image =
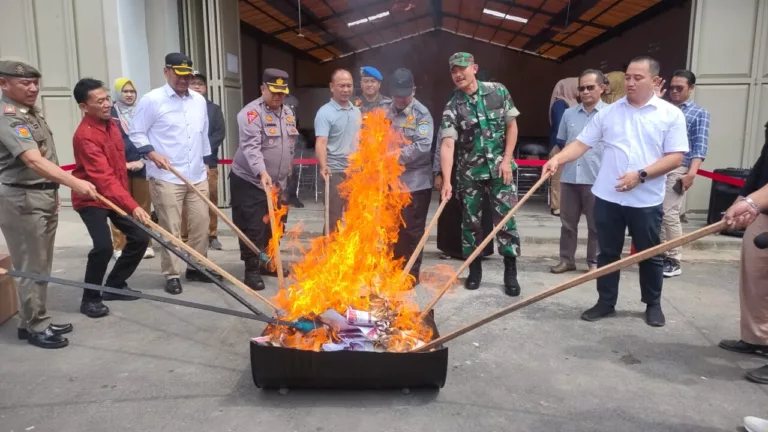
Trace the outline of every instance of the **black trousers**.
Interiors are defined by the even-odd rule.
[[[126,280],[133,274],[140,263],[148,246],[150,239],[148,235],[127,218],[119,215],[115,211],[94,207],[86,207],[77,211],[86,226],[94,246],[88,255],[84,281],[91,284],[103,285],[116,288],[127,288]],[[107,219],[111,220],[112,224],[126,236],[126,244],[104,284],[104,277],[113,254],[113,248],[111,232]],[[82,300],[84,302],[101,301],[101,291],[84,290]]]
[[[393,250],[395,259],[404,258],[406,263],[416,248],[424,233],[432,192],[431,188],[426,190],[416,191],[411,193],[411,202],[401,210],[401,216],[404,222],[401,226],[398,235],[398,239]],[[410,272],[418,282],[418,277],[422,260],[423,250],[418,256]]]
[[[255,185],[231,173],[229,174],[232,211],[232,221],[261,251],[265,250],[272,236],[266,192]],[[247,262],[259,257],[241,240],[239,242],[241,260]],[[283,224],[287,224],[287,213],[282,219]]]
[[[596,197],[594,212],[599,244],[598,267],[602,267],[619,260],[624,246],[625,234],[627,227],[637,252],[659,245],[662,216],[662,205],[640,208],[624,206],[603,200]],[[660,304],[663,281],[663,257],[659,255],[639,263],[640,271],[641,300],[648,305]],[[615,306],[618,295],[620,272],[615,272],[597,279],[597,287],[600,303]]]

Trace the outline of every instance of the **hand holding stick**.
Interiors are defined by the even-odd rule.
[[[272,201],[272,188],[263,181],[263,186],[267,195],[268,208],[272,237],[278,243],[275,255],[275,260],[277,269],[278,289],[283,289],[284,285],[284,277],[279,245],[278,228],[274,210],[274,205]]]
[[[416,248],[410,257],[402,273],[402,278],[405,279],[410,272],[415,263],[415,262],[428,239],[429,235],[431,231],[437,223],[439,217],[449,200],[443,199],[435,214],[426,229]]]
[[[195,192],[207,205],[210,209],[234,231],[237,236],[254,254],[259,255],[260,251],[255,245],[215,204],[211,202],[207,196],[203,193],[183,175],[170,165],[167,168],[177,177]]]
[[[432,341],[412,351],[426,351],[451,340],[481,326],[510,313],[576,286],[620,270],[636,263],[643,261],[667,251],[684,245],[698,239],[721,231],[727,228],[726,220],[722,220],[676,239],[662,243],[656,246],[626,257],[593,271],[586,273],[513,304],[494,313],[474,323]]]
[[[430,302],[424,309],[419,316],[420,321],[424,319],[429,312],[454,283],[458,277],[481,253],[487,245],[501,229],[514,215],[518,210],[533,194],[549,177],[550,173],[545,173],[531,188],[494,228],[462,265],[452,276],[445,285]],[[447,202],[446,198],[443,202]]]
[[[184,250],[194,257],[199,262],[205,265],[218,273],[223,277],[246,293],[255,297],[277,312],[278,307],[269,301],[268,299],[253,291],[240,281],[179,239],[155,223],[150,220],[145,224],[161,234],[172,243],[176,246]],[[97,194],[97,199],[108,206],[117,213],[122,216],[130,218],[128,214],[109,200],[101,195]]]

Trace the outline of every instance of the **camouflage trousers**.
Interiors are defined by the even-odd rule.
[[[482,218],[482,201],[483,193],[487,193],[490,198],[494,226],[498,225],[501,220],[517,202],[514,183],[506,185],[500,177],[495,179],[479,180],[458,179],[459,195],[462,202],[462,250],[464,257],[469,257],[483,239]],[[514,257],[520,256],[520,240],[514,216],[497,233],[498,252],[503,256]]]

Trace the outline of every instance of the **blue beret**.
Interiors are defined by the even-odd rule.
[[[376,68],[368,66],[365,66],[361,68],[361,76],[364,77],[371,77],[380,81],[384,80],[382,75]]]

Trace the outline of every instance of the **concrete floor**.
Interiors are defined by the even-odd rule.
[[[745,415],[768,416],[768,388],[745,382],[744,371],[766,364],[766,359],[729,353],[715,347],[720,339],[738,337],[737,249],[687,251],[683,276],[666,281],[663,304],[668,325],[658,330],[643,324],[636,266],[623,273],[618,317],[591,324],[577,319],[595,301],[594,283],[586,284],[524,309],[450,342],[448,381],[441,391],[416,391],[406,396],[399,391],[367,392],[291,390],[287,395],[256,389],[251,379],[247,339],[261,333],[262,326],[252,321],[146,301],[110,303],[112,314],[96,321],[78,314],[80,290],[59,286],[49,289],[49,306],[57,322],[72,322],[75,328],[69,348],[46,352],[16,340],[13,319],[0,327],[0,432],[15,431],[292,431],[468,431],[735,431]],[[496,256],[486,261],[484,285],[473,293],[460,288],[443,299],[437,307],[437,323],[443,334],[516,301],[504,295],[501,287],[501,260]],[[64,209],[54,268],[57,276],[80,281],[90,243],[81,223]],[[523,296],[534,294],[575,275],[551,275],[547,268],[555,263],[556,246],[546,243],[524,246],[525,257],[521,259]],[[242,310],[241,306],[211,285],[186,283],[182,298]],[[148,293],[163,294],[158,258],[144,261],[130,284]],[[239,278],[242,273],[233,236],[222,236],[225,251],[212,251],[211,258]],[[461,264],[439,259],[433,242],[427,249],[425,269],[437,264]],[[275,280],[268,277],[267,295],[275,294]],[[421,304],[427,303],[428,294],[419,289]]]

